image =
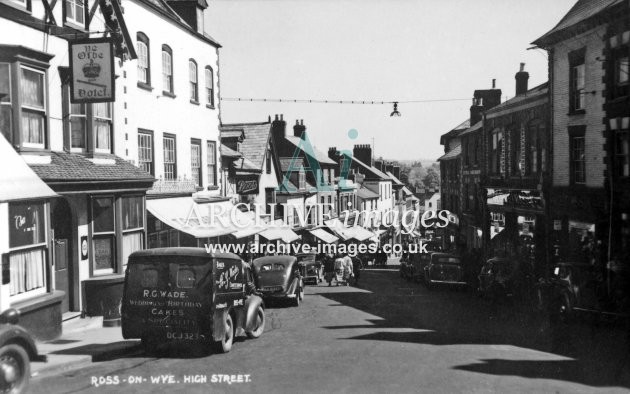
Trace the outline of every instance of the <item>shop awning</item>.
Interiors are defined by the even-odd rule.
[[[282,220],[277,220],[270,225],[258,234],[270,241],[281,240],[286,243],[291,243],[301,238],[289,227],[284,225]]]
[[[323,229],[313,229],[315,230],[310,230],[310,233],[314,236],[326,243],[332,243],[336,242],[340,239],[339,238],[331,234]]]
[[[4,137],[0,135],[0,157],[2,157],[2,162],[3,170],[0,176],[0,202],[41,198],[49,198],[58,196],[45,182],[40,179]]]
[[[362,242],[373,237],[374,237],[374,233],[364,228],[359,226],[345,227],[342,222],[337,219],[332,219],[334,220],[325,221],[324,224],[334,231],[339,237],[345,241],[351,239],[355,239],[360,242]]]
[[[256,222],[256,217],[254,212],[249,211],[242,214],[255,224],[242,229],[240,229],[233,233],[231,235],[238,239],[248,237],[259,233],[263,231],[267,226],[264,222],[261,221],[259,226],[255,225]]]
[[[229,201],[202,203],[195,202],[192,197],[178,197],[176,198],[168,198],[147,200],[147,210],[162,222],[175,229],[189,234],[197,238],[210,238],[234,233],[248,228],[247,224],[252,222],[246,213],[241,212]]]

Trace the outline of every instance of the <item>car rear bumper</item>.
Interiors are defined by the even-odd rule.
[[[428,279],[429,283],[436,284],[442,284],[461,285],[467,285],[467,282],[459,281],[440,280],[436,280]]]

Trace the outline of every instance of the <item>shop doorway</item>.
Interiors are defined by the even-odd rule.
[[[66,199],[62,198],[58,198],[53,205],[52,219],[52,226],[54,237],[53,243],[54,247],[54,276],[56,289],[66,292],[62,301],[61,308],[62,313],[68,312],[73,301],[72,284],[72,247],[71,243],[72,237],[72,211]]]

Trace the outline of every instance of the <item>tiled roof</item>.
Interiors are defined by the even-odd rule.
[[[470,119],[467,119],[448,132],[440,136],[440,144],[443,145],[446,143],[445,139],[448,138],[453,137],[457,135],[471,126],[470,123]]]
[[[462,136],[473,132],[482,128],[483,126],[483,121],[480,121],[476,123],[476,124],[460,133],[459,135]]]
[[[363,186],[357,190],[357,194],[359,198],[364,199],[378,199],[379,195],[378,194]]]
[[[555,27],[534,42],[535,45],[546,45],[554,42],[554,36],[557,36],[563,32],[596,15],[615,5],[623,2],[623,0],[579,0],[560,21]]]
[[[461,150],[461,145],[457,145],[456,147],[452,149],[447,153],[439,158],[438,161],[441,161],[455,159],[460,156],[462,149]]]
[[[221,126],[221,135],[225,132],[237,130],[242,130],[244,137],[243,141],[240,144],[240,153],[255,166],[259,169],[262,169],[271,129],[271,123],[266,122],[264,123],[256,123],[228,124]]]
[[[127,180],[150,181],[154,180],[153,176],[121,158],[114,155],[107,155],[102,158],[116,161],[115,164],[96,164],[85,157],[79,154],[57,151],[51,152],[51,164],[34,164],[30,165],[34,172],[44,181],[116,181]]]
[[[293,161],[293,158],[288,157],[279,158],[279,160],[282,173],[288,171],[289,167]],[[294,168],[294,170],[298,170],[303,167],[303,163],[299,163],[300,160],[298,158],[298,168]]]
[[[336,165],[337,163],[324,154],[314,147],[313,148],[313,152],[315,156],[315,158],[319,163]],[[297,147],[299,147],[301,138],[300,137],[292,136],[286,136],[286,139],[290,142]]]
[[[257,167],[256,165],[246,158],[245,157],[241,157],[234,162],[233,166],[235,170],[254,171],[260,172],[261,168]]]

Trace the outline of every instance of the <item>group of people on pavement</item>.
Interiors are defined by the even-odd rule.
[[[323,257],[324,277],[329,286],[332,286],[333,280],[337,286],[342,285],[348,285],[352,282],[356,286],[358,283],[360,277],[360,273],[363,268],[363,263],[360,257],[358,256],[353,257],[339,253],[336,256],[332,255],[326,255]]]

